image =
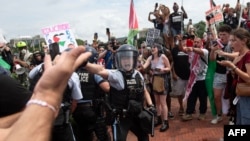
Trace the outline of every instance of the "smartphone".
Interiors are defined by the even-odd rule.
[[[155,68],[156,71],[160,71],[162,69],[158,68]]]
[[[214,40],[213,42],[212,40],[212,45],[214,46],[218,44],[217,41],[218,40]]]
[[[220,48],[223,48],[224,46],[219,39],[212,41],[212,45],[214,46],[219,45]]]
[[[110,32],[109,28],[106,28],[106,34],[109,35],[110,33]]]
[[[225,47],[224,46],[221,42],[221,41],[222,40],[218,39],[216,40],[218,44],[220,47],[221,48]]]
[[[59,45],[59,44],[55,42],[56,43],[53,43],[49,44],[49,50],[51,57],[52,61],[56,56],[56,55],[60,54]]]
[[[94,33],[94,39],[98,39],[98,33]]]

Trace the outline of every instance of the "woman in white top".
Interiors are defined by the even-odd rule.
[[[163,48],[160,44],[156,44],[156,42],[152,47],[152,55],[148,57],[145,63],[142,67],[144,69],[150,66],[153,73],[153,92],[154,94],[157,111],[158,120],[162,119],[162,126],[160,129],[161,132],[165,131],[169,128],[168,121],[168,110],[166,102],[168,83],[166,76],[167,72],[170,72],[171,68],[168,58],[163,54]],[[160,122],[159,120],[158,123]]]

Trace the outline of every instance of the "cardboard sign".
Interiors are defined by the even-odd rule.
[[[47,45],[54,43],[58,43],[60,52],[61,52],[68,48],[69,45],[72,44],[76,47],[77,47],[77,43],[68,23],[61,23],[63,24],[59,24],[50,26],[43,28],[42,29],[42,34],[43,34]]]
[[[221,6],[219,5],[217,6],[216,6],[212,8],[205,12],[206,17],[207,16],[212,15],[214,16],[210,19],[210,24],[214,24],[217,23],[225,21],[224,20],[223,14],[221,8]]]
[[[148,30],[146,40],[147,45],[151,45],[150,46],[154,44],[155,39],[159,38],[160,36],[160,30],[153,28],[152,28]]]

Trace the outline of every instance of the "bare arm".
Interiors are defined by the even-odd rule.
[[[236,57],[239,56],[239,52],[234,52],[230,53],[222,51],[223,50],[219,50],[217,53],[218,55],[223,56],[230,59],[231,60],[232,60]]]
[[[163,67],[163,71],[166,72],[170,72],[171,70],[171,66],[169,61],[167,57],[163,54],[163,59],[165,67],[164,69]]]
[[[181,9],[183,13],[183,19],[187,19],[188,17],[186,11],[185,11],[183,6],[181,6]]]
[[[144,95],[147,105],[153,105],[150,95],[147,89],[145,87],[144,90]]]
[[[85,69],[89,71],[91,73],[97,74],[101,76],[105,79],[107,79],[109,74],[108,75],[108,71],[102,66],[97,64],[87,63],[85,67]]]
[[[250,83],[250,63],[245,64],[245,66],[247,70],[247,72],[242,71],[241,69],[236,67],[232,61],[224,60],[222,61],[217,61],[220,65],[224,66],[229,67],[242,79],[246,82],[249,83]]]
[[[151,19],[151,14],[153,14],[153,12],[149,12],[148,19],[148,21],[153,22],[153,19]]]
[[[148,66],[149,68],[149,66],[151,62],[149,61],[151,61],[151,57],[149,56],[146,61],[142,66],[143,69],[146,69]]]
[[[55,65],[53,65],[51,60],[50,55],[46,55],[44,63],[45,70],[42,76],[38,82],[34,90],[33,95],[31,99],[38,99],[46,102],[51,105],[55,107],[59,107],[62,99],[62,94],[68,82],[68,80],[77,67],[78,68],[82,62],[86,61],[89,56],[84,53],[85,47],[78,47],[68,52],[62,53],[59,59]],[[31,104],[24,109],[23,113],[16,123],[4,133],[5,137],[1,136],[5,141],[10,141],[23,140],[30,141],[28,140],[44,141],[50,139],[50,135],[54,120],[56,116],[58,111],[56,112],[47,107],[42,106],[38,104]],[[80,64],[77,63],[80,62]]]
[[[218,47],[218,45],[212,45],[209,57],[210,60],[215,61],[216,59],[217,53],[216,55],[216,50],[220,49]]]

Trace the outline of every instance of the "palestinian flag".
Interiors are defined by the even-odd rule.
[[[127,39],[127,43],[131,45],[134,45],[134,37],[137,35],[138,31],[138,22],[137,17],[135,12],[133,0],[131,0],[130,7],[129,23],[129,33]]]

